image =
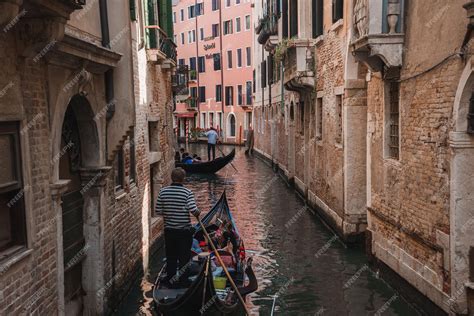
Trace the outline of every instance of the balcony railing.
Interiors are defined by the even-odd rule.
[[[173,91],[174,91],[176,95],[185,95],[189,94],[188,83],[189,85],[189,67],[186,65],[179,65],[176,70],[175,74],[173,76]]]
[[[193,109],[197,108],[197,103],[198,105],[197,98],[195,97],[190,97],[186,102],[187,108]]]
[[[278,33],[278,16],[275,14],[266,14],[260,20],[259,25],[256,30],[258,35],[258,42],[262,45],[266,44],[267,40],[273,35],[277,35]]]
[[[356,58],[364,62],[374,71],[379,71],[384,68],[399,68],[402,64],[402,55],[404,40],[403,25],[405,0],[355,0],[353,22],[354,35],[352,39],[352,48]]]
[[[315,85],[315,65],[314,46],[312,42],[313,41],[294,39],[289,41],[286,48],[285,58],[283,59],[284,69],[284,80],[285,88],[292,91],[305,91],[314,89]]]
[[[150,50],[158,50],[165,56],[162,56],[176,62],[177,52],[177,46],[158,25],[150,25],[145,27],[146,28],[147,42],[147,48]]]

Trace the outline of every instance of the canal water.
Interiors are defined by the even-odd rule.
[[[216,175],[208,176],[189,176],[185,185],[194,191],[198,205],[202,211],[207,211],[219,198],[225,189],[240,232],[245,241],[246,247],[254,257],[254,266],[259,282],[259,290],[249,297],[249,308],[253,315],[270,315],[274,304],[274,315],[417,315],[420,314],[370,268],[363,250],[356,248],[347,248],[327,226],[307,208],[295,192],[263,161],[255,157],[246,157],[243,148],[237,148],[237,154],[233,164],[238,171],[228,166]],[[152,257],[150,264],[152,270],[138,282],[117,311],[116,315],[153,315],[151,293],[152,286],[157,274],[163,263],[163,251]],[[206,148],[201,145],[194,145],[190,151],[200,153],[203,158],[207,157]],[[232,147],[222,147],[224,152],[229,152]]]

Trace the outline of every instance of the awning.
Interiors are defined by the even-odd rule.
[[[176,112],[173,114],[175,114],[177,118],[194,118],[197,112]]]

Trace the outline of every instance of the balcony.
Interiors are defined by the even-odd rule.
[[[197,110],[198,101],[196,97],[191,97],[186,100],[186,106],[188,110]]]
[[[353,26],[354,32],[351,44],[352,51],[356,59],[366,64],[374,72],[386,71],[386,77],[397,77],[399,74],[399,70],[402,65],[402,55],[404,44],[403,22],[404,16],[404,4],[405,0],[356,0],[354,7]]]
[[[146,30],[147,44],[147,52],[148,60],[162,65],[163,68],[168,69],[175,67],[176,65],[177,48],[176,45],[158,25],[148,25],[150,26],[145,26]]]
[[[264,46],[267,51],[273,51],[277,45],[279,40],[278,37],[278,16],[275,14],[265,14],[259,22],[258,26],[256,30],[258,37],[257,39],[260,44]]]
[[[284,85],[287,90],[301,92],[313,91],[315,87],[315,67],[314,44],[312,40],[292,39],[283,50],[285,50],[283,59],[284,69]],[[279,45],[285,45],[283,43]]]
[[[183,95],[189,95],[189,91],[188,87],[189,83],[189,69],[187,65],[178,65],[175,73],[172,78],[172,86],[174,94],[182,96]]]

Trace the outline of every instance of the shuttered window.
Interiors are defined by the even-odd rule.
[[[323,34],[323,26],[324,8],[323,4],[324,0],[312,0],[312,28],[313,38],[316,38]]]

